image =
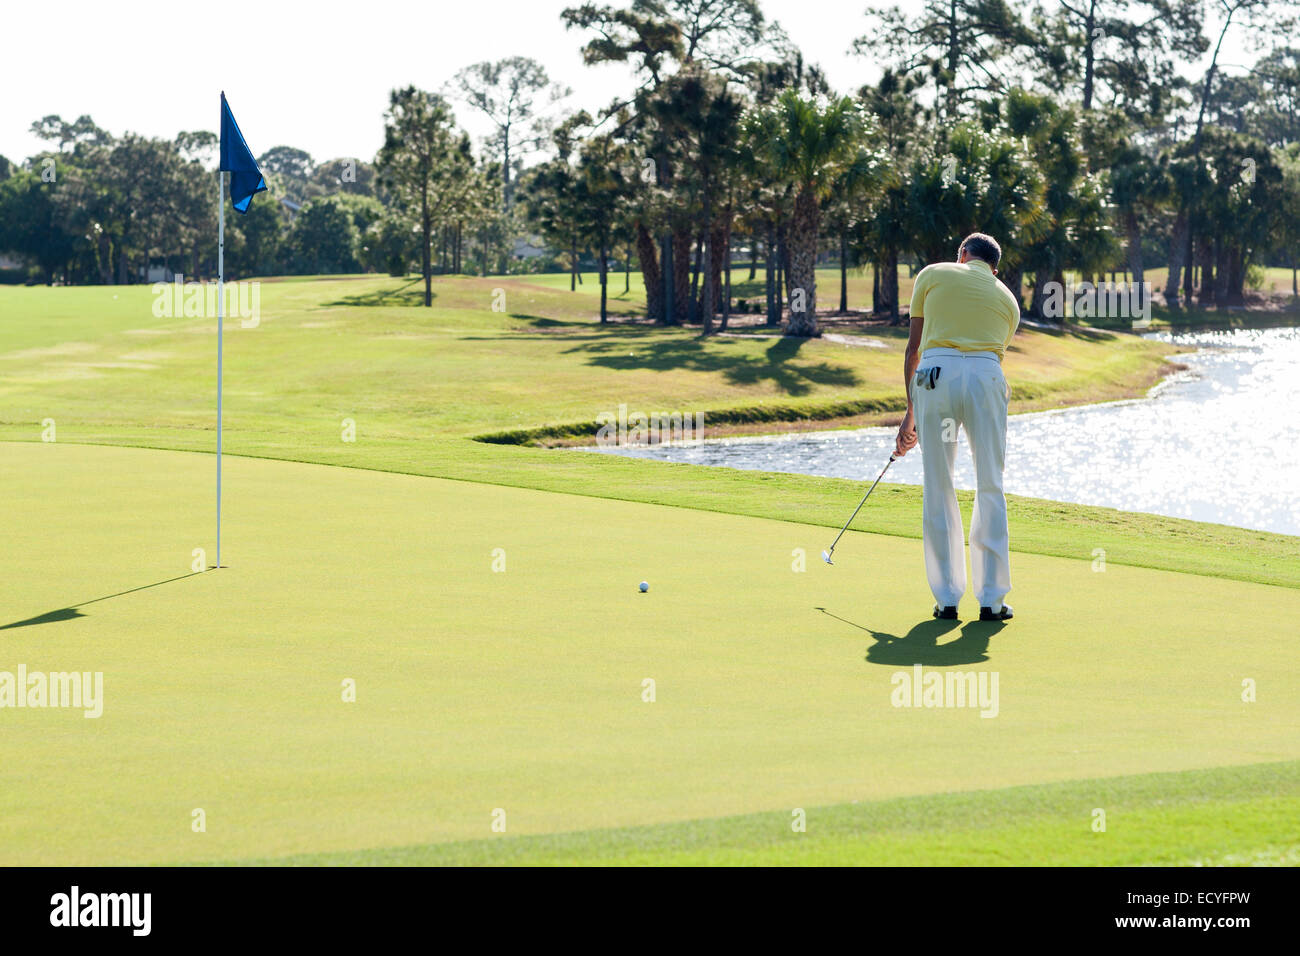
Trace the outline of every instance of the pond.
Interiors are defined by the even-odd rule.
[[[1005,489],[1014,494],[1172,516],[1290,534],[1300,534],[1300,328],[1150,334],[1146,337],[1198,347],[1177,359],[1190,367],[1157,386],[1143,399],[1012,416],[1009,420]],[[712,439],[644,447],[605,447],[586,450],[704,465],[870,480],[878,474],[892,448],[895,429],[880,427],[764,437]],[[915,451],[891,466],[888,481],[921,484],[920,455]],[[963,438],[957,466],[957,487],[972,488],[975,483],[968,448]]]

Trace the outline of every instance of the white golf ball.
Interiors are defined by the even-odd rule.
[[[639,590],[644,593],[648,591],[649,587],[648,582],[642,581],[639,585]]]

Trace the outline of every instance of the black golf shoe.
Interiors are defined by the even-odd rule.
[[[994,613],[990,606],[981,607],[980,612],[980,621],[1004,621],[1012,619],[1014,615],[1011,606],[1003,604],[999,612]]]
[[[958,615],[957,606],[946,606],[941,608],[936,604],[933,610],[933,616],[938,619],[945,620],[954,620],[958,619]]]

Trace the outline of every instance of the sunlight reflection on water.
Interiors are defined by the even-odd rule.
[[[1200,350],[1177,358],[1191,367],[1140,400],[1013,416],[1009,421],[1005,486],[1008,493],[1180,517],[1300,535],[1300,328],[1148,335],[1156,340],[1200,346]],[[872,428],[760,438],[720,439],[644,448],[593,448],[587,450],[697,464],[869,480],[879,473],[892,447],[895,428]],[[889,482],[921,484],[920,455],[914,452],[890,467]],[[964,438],[957,464],[957,486],[971,489],[975,478]]]

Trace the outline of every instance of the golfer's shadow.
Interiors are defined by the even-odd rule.
[[[52,623],[76,619],[87,616],[78,609],[91,604],[96,603],[192,577],[203,572],[193,572],[164,580],[119,592],[51,611],[29,618],[2,625],[0,625],[0,630],[11,629],[47,623]]]
[[[867,650],[865,660],[869,663],[898,667],[918,664],[935,667],[971,664],[987,661],[990,639],[1004,628],[1004,622],[990,622],[970,621],[962,625],[960,621],[928,619],[915,625],[903,636],[882,632],[835,615],[821,606],[818,611],[870,634],[875,642]],[[939,640],[959,627],[961,632],[956,639],[943,643]]]

